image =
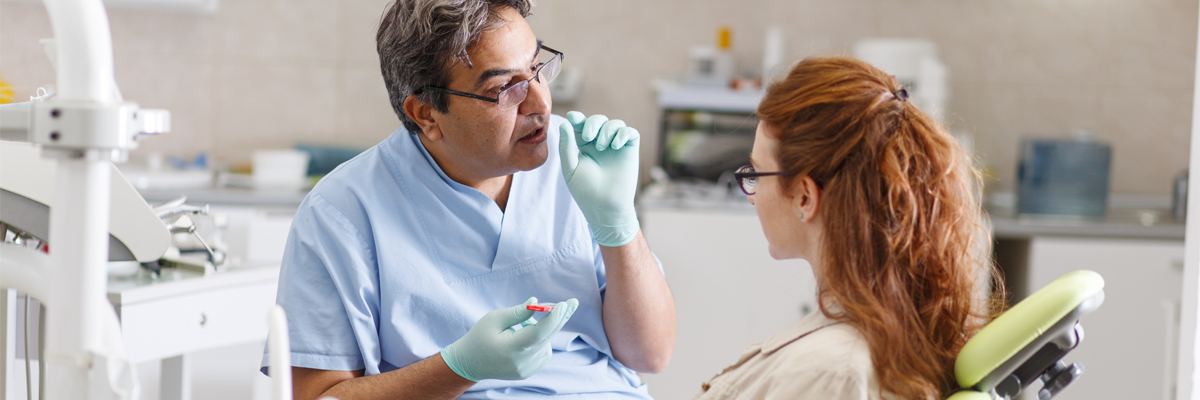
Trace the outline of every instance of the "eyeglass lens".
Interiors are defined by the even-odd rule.
[[[499,107],[506,110],[515,107],[524,101],[527,97],[530,81],[536,79],[541,83],[548,84],[555,79],[561,70],[561,63],[562,57],[554,54],[551,59],[539,67],[537,75],[527,80],[524,80],[506,89],[499,94]]]
[[[756,192],[754,190],[756,182],[756,177],[752,176],[742,177],[738,180],[740,186],[744,193],[748,195],[752,195]],[[753,174],[756,170],[751,166],[744,166],[735,171],[737,173],[748,173]]]

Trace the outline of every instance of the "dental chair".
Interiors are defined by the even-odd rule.
[[[966,343],[956,359],[955,374],[958,383],[963,390],[952,395],[948,400],[977,400],[1012,399],[1034,381],[1041,381],[1043,385],[1035,397],[1039,400],[1048,400],[1060,393],[1083,373],[1083,364],[1077,363],[1067,364],[1061,359],[1082,341],[1084,333],[1079,321],[1080,317],[1097,309],[1104,301],[1103,278],[1093,271],[1080,270],[1064,275],[1028,297],[992,321]]]

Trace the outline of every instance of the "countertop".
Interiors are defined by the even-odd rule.
[[[1112,238],[1157,239],[1184,240],[1186,223],[1173,218],[1169,210],[1132,208],[1111,208],[1104,219],[1086,219],[1062,217],[1018,215],[1010,208],[994,208],[989,210],[994,236],[998,239],[1017,239],[1038,236],[1105,237]]]
[[[996,239],[1023,239],[1038,236],[1055,236],[1183,240],[1185,235],[1185,223],[1174,219],[1168,210],[1151,208],[1111,208],[1104,219],[1016,215],[1012,208],[1002,207],[989,207],[987,211],[991,220],[993,234]],[[684,210],[702,212],[754,214],[754,209],[743,197],[730,199],[701,199],[665,198],[643,199],[638,206],[643,210]]]
[[[187,196],[189,204],[238,205],[288,207],[294,208],[298,207],[308,193],[308,190],[266,190],[232,187],[214,187],[212,188],[159,190],[139,190],[139,192],[148,203],[155,204],[163,203],[177,198],[181,195]]]
[[[1155,208],[1122,208],[1112,207],[1104,219],[1082,219],[1078,218],[1017,215],[1012,207],[988,207],[994,235],[997,239],[1016,239],[1040,236],[1104,237],[1183,240],[1185,236],[1185,223],[1174,219],[1168,210]],[[267,207],[297,207],[307,194],[307,190],[287,191],[274,191],[227,187],[199,189],[140,191],[148,203],[162,203],[186,194],[189,204],[240,205]],[[714,196],[693,196],[669,198],[643,195],[639,200],[639,208],[754,214],[754,209],[741,194],[732,197]]]
[[[141,268],[137,275],[128,277],[108,277],[107,289],[109,301],[115,305],[121,306],[160,298],[176,296],[208,290],[214,288],[275,281],[279,276],[279,264],[263,264],[221,268],[220,271],[206,275],[196,272],[171,268],[164,268],[161,276],[156,277],[150,272]]]

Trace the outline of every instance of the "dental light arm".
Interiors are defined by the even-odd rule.
[[[0,108],[0,136],[6,139],[24,140],[40,146],[41,156],[56,161],[49,219],[49,264],[30,276],[40,276],[54,284],[44,286],[46,307],[45,352],[42,362],[47,365],[46,379],[55,384],[46,386],[46,399],[66,399],[133,398],[138,395],[136,372],[125,358],[116,317],[105,296],[109,241],[112,162],[124,162],[128,151],[136,148],[136,139],[143,134],[163,133],[169,129],[169,114],[165,111],[140,110],[136,104],[121,101],[114,83],[112,43],[107,15],[101,0],[44,0],[53,27],[58,96],[52,99]],[[3,270],[38,267],[12,262],[1,253]],[[3,286],[25,291],[23,287],[5,280]]]

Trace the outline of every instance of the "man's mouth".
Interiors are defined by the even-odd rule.
[[[519,143],[528,144],[539,144],[544,141],[546,137],[545,133],[546,127],[544,126],[535,130],[531,133],[523,137],[518,140]]]

